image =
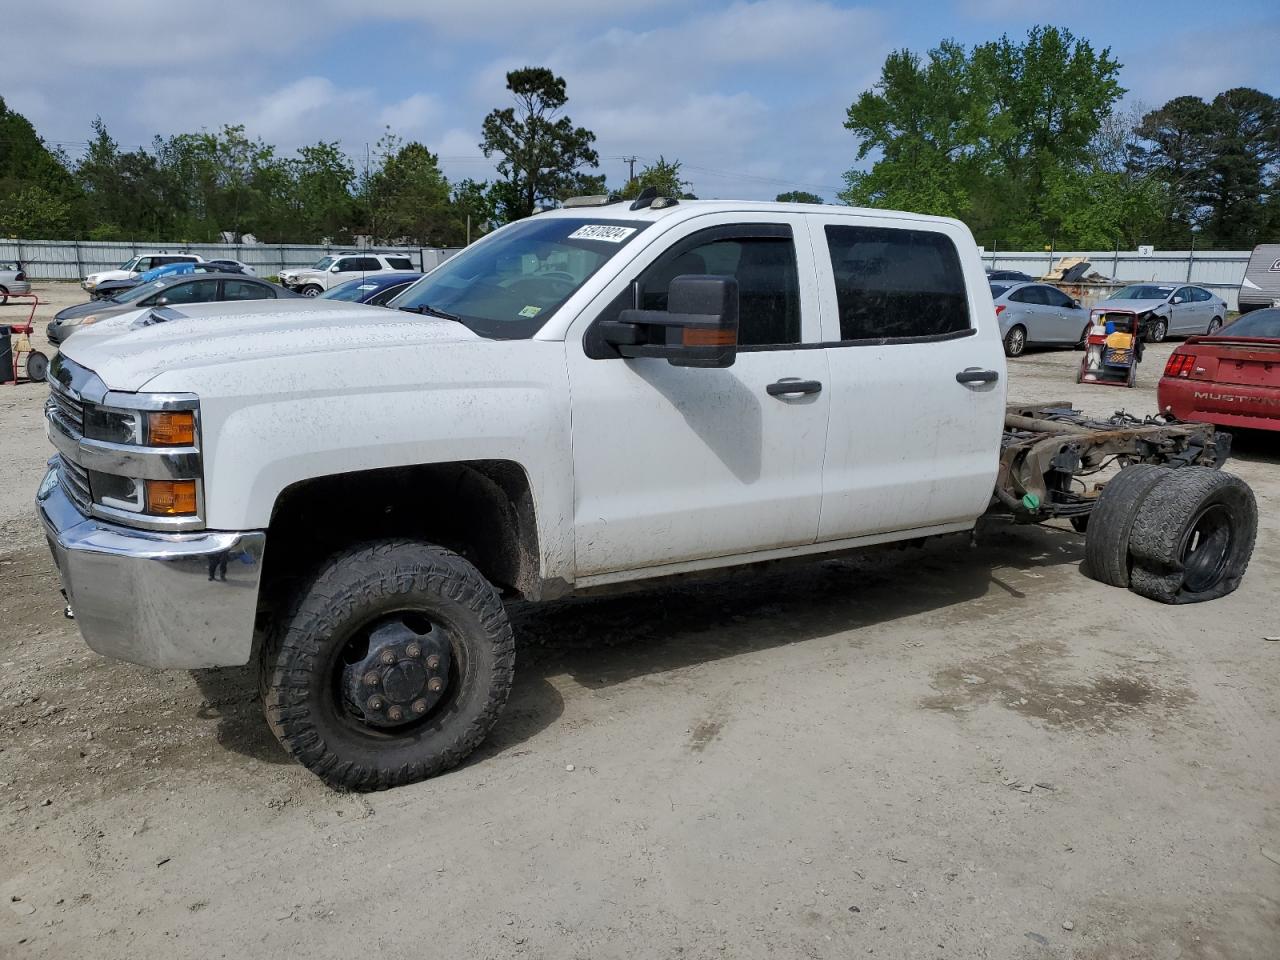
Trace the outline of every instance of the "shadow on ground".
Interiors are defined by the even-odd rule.
[[[566,675],[585,688],[599,690],[640,677],[673,671],[725,658],[811,640],[956,606],[984,596],[994,587],[1018,603],[1028,598],[996,574],[996,568],[1061,567],[1063,577],[1072,577],[1083,556],[1083,538],[1068,530],[988,524],[976,549],[962,536],[946,537],[920,547],[888,548],[846,558],[805,561],[594,598],[573,598],[546,604],[512,604],[509,609],[517,642],[517,679],[504,717],[476,758],[492,756],[518,746],[555,722],[563,712],[563,698],[550,678]],[[205,698],[200,717],[217,719],[217,741],[225,748],[267,763],[289,763],[262,718],[253,669],[248,667],[192,672]]]

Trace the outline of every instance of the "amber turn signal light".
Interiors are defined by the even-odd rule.
[[[683,345],[688,347],[731,346],[736,343],[736,331],[729,329],[711,329],[684,327],[682,341]]]
[[[146,496],[147,512],[154,515],[165,516],[191,515],[197,512],[196,480],[162,481],[149,479],[146,483]]]
[[[147,413],[147,429],[148,445],[157,446],[193,446],[195,442],[195,415],[193,411],[161,411]]]

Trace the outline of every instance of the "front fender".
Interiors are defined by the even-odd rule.
[[[544,577],[572,578],[572,460],[570,447],[568,393],[562,343],[528,341],[485,342],[424,347],[326,352],[291,358],[287,364],[250,358],[216,369],[216,382],[190,388],[201,398],[207,524],[210,529],[239,530],[267,528],[280,492],[300,482],[343,473],[405,466],[480,460],[503,460],[517,463],[530,479],[539,533],[540,567]]]

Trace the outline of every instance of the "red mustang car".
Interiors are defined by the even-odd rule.
[[[1161,410],[1187,421],[1209,422],[1222,427],[1280,431],[1280,309],[1271,308],[1251,312],[1210,335],[1192,337],[1177,347],[1169,359],[1158,387],[1158,401]]]

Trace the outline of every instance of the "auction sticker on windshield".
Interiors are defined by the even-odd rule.
[[[612,243],[620,243],[636,232],[636,228],[601,224],[584,225],[568,235],[568,239],[589,240],[602,241]]]

